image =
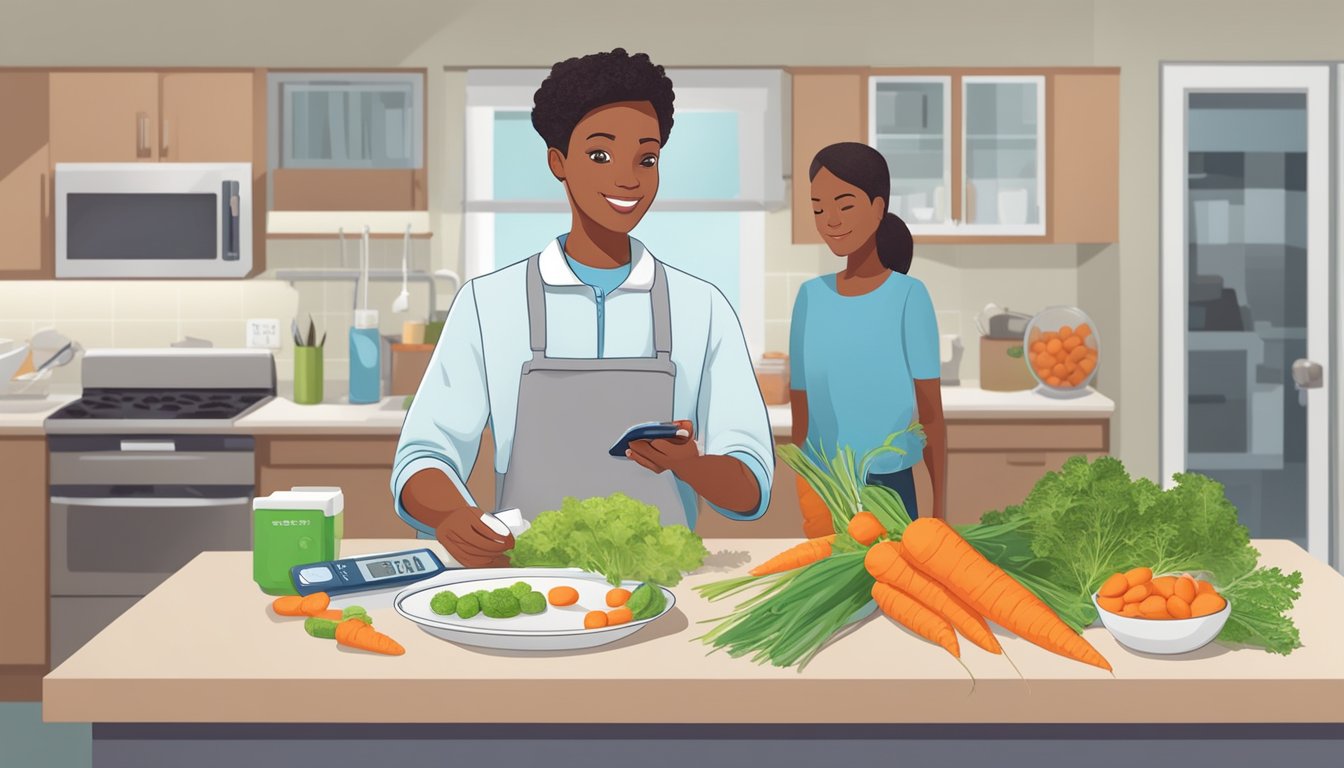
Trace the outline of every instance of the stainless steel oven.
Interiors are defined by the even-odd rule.
[[[52,435],[48,437],[50,457],[50,586],[52,597],[52,662],[56,665],[103,628],[111,619],[89,609],[90,603],[128,607],[203,551],[251,549],[251,501],[255,488],[255,449],[251,436],[172,435],[140,437]]]
[[[251,164],[245,163],[57,163],[55,172],[56,278],[244,278],[252,269]]]

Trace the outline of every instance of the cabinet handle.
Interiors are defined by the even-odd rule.
[[[48,174],[42,173],[40,175],[42,206],[42,216],[44,220],[50,218],[51,204],[51,198],[52,196],[48,181]]]
[[[165,116],[162,121],[161,126],[161,143],[160,158],[166,160],[169,154],[169,139],[171,124],[168,118]]]
[[[1006,458],[1006,463],[1011,466],[1044,466],[1046,463],[1046,457],[1044,453],[1022,453],[1020,454],[1008,454]]]
[[[136,149],[137,157],[147,157],[150,152],[148,141],[148,116],[144,111],[137,113],[137,144]]]

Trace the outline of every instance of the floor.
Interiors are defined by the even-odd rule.
[[[0,702],[0,768],[89,768],[92,762],[91,729],[90,725],[68,724],[46,724],[42,722],[40,704],[24,702]]]

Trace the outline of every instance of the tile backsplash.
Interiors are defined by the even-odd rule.
[[[357,299],[354,281],[290,282],[275,279],[276,270],[357,269],[358,240],[350,237],[343,257],[336,239],[287,239],[268,242],[268,272],[254,279],[236,281],[0,281],[0,338],[26,339],[42,327],[54,327],[86,347],[163,347],[188,336],[209,340],[217,347],[242,347],[245,343],[245,320],[272,317],[281,323],[281,348],[275,351],[281,394],[289,394],[293,373],[292,318],[305,328],[310,314],[319,332],[327,331],[325,359],[326,397],[333,400],[345,395],[348,364],[347,336]],[[978,333],[974,318],[989,301],[1030,314],[1051,304],[1076,304],[1079,300],[1079,248],[1059,245],[918,245],[911,274],[924,281],[932,294],[941,333],[959,333],[965,346],[960,373],[962,380],[978,379]],[[788,211],[768,214],[764,281],[765,349],[787,351],[792,306],[801,282],[843,266],[823,245],[792,245]],[[404,320],[426,320],[431,312],[426,284],[410,282],[410,312],[396,315],[390,309],[401,288],[399,281],[370,283],[367,306],[380,311],[380,331],[387,336],[399,334]],[[371,241],[370,269],[400,270],[401,242],[395,238]],[[79,361],[55,372],[52,386],[60,391],[79,389]],[[413,240],[411,270],[427,271],[432,260],[429,240]],[[455,287],[450,279],[436,281],[436,309],[447,310]]]
[[[345,394],[348,362],[347,333],[353,319],[355,288],[354,281],[293,283],[273,279],[276,270],[357,268],[358,241],[349,237],[344,261],[336,239],[271,241],[268,245],[268,271],[257,278],[239,281],[130,280],[126,281],[0,281],[0,338],[27,340],[35,331],[52,326],[86,348],[134,348],[165,347],[186,337],[205,339],[217,347],[244,347],[246,320],[254,318],[274,318],[281,323],[281,348],[275,351],[281,394],[288,394],[293,376],[293,343],[289,325],[294,318],[306,329],[310,313],[319,332],[327,331],[325,360],[326,396],[330,400]],[[368,293],[368,307],[380,310],[380,331],[387,335],[400,334],[403,321],[429,317],[428,291],[424,283],[409,283],[410,311],[405,315],[393,314],[390,307],[402,288],[398,282],[373,282]],[[401,241],[375,240],[371,242],[370,269],[401,269]],[[78,360],[53,372],[52,389],[59,391],[77,391],[80,386]],[[411,270],[426,270],[431,259],[427,241],[413,240]],[[437,307],[445,310],[452,299],[452,280],[439,280]]]

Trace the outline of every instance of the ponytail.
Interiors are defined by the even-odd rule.
[[[907,275],[913,259],[913,237],[905,222],[896,214],[888,212],[884,216],[877,230],[876,237],[876,244],[879,261],[889,270]]]

